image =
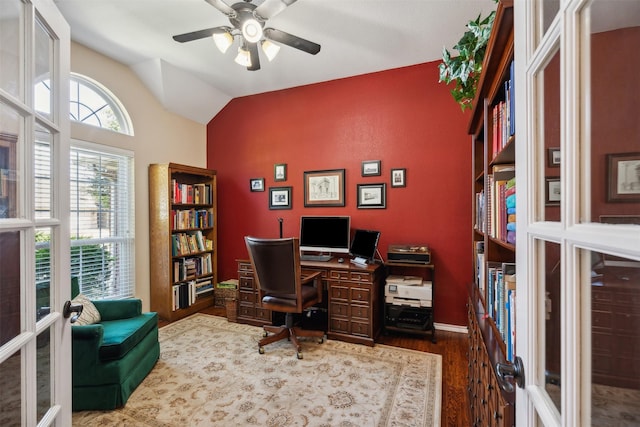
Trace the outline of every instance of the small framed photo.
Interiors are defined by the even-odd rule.
[[[292,191],[292,187],[269,187],[269,209],[273,210],[282,209],[292,209],[291,197]]]
[[[640,201],[640,152],[634,152],[632,153],[623,153],[607,154],[607,202],[636,202]]]
[[[335,206],[340,207],[345,206],[345,169],[337,169],[333,170],[311,171],[304,171],[304,207],[320,207]]]
[[[380,183],[376,184],[357,184],[357,208],[362,209],[386,208],[386,183]]]
[[[262,192],[265,190],[264,183],[264,178],[251,178],[250,181],[250,190],[253,192]]]
[[[545,177],[545,206],[559,206],[561,199],[561,182],[559,177]]]
[[[381,163],[380,159],[375,161],[363,161],[361,168],[361,174],[364,178],[364,176],[381,176]]]
[[[561,161],[561,151],[559,147],[551,147],[553,148],[548,148],[547,159],[548,167],[560,167]]]
[[[286,181],[287,177],[287,165],[285,164],[275,164],[274,167],[274,181]]]
[[[406,169],[404,168],[398,168],[394,169],[391,169],[391,187],[406,187]]]

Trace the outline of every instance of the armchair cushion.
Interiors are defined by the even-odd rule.
[[[74,325],[88,325],[97,323],[101,321],[101,317],[99,312],[95,306],[84,294],[80,293],[71,301],[72,305],[76,305],[81,304],[83,308],[82,312],[76,321]]]
[[[133,348],[151,331],[158,326],[158,321],[156,313],[145,313],[135,317],[117,320],[103,321],[104,333],[101,345],[99,349],[99,357],[102,361],[120,359],[128,353]]]

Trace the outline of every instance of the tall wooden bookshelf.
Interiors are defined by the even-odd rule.
[[[514,36],[513,23],[513,0],[501,0],[498,4],[496,15],[483,64],[468,131],[471,136],[472,148],[474,225],[471,238],[474,263],[474,280],[469,289],[468,325],[469,329],[469,395],[471,406],[471,419],[474,426],[515,426],[515,392],[502,389],[496,370],[496,364],[505,362],[512,355],[515,337],[512,333],[514,325],[509,299],[515,296],[514,282],[505,280],[515,268],[515,213],[509,216],[507,206],[514,210],[515,144],[513,81]]]
[[[214,288],[217,281],[217,234],[216,171],[170,163],[168,164],[153,164],[149,166],[150,268],[151,310],[157,312],[160,318],[173,322],[214,304]]]

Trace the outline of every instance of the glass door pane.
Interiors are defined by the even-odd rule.
[[[590,308],[585,317],[590,318],[591,348],[584,346],[583,355],[591,354],[591,397],[591,426],[627,426],[640,424],[640,261],[600,252],[585,251],[592,264],[583,283],[583,293],[588,296]]]
[[[591,222],[640,224],[640,127],[637,111],[638,96],[640,92],[640,80],[632,76],[630,70],[640,69],[640,53],[637,48],[640,44],[640,1],[616,1],[613,9],[609,0],[594,0],[583,15],[585,39],[589,41],[590,56],[589,75],[585,77],[586,93],[591,95],[586,104],[590,106],[583,120],[587,128],[585,133],[590,139],[590,177],[587,181],[591,188]]]

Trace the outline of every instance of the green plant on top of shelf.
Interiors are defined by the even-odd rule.
[[[450,51],[444,46],[442,62],[439,66],[439,81],[448,84],[454,82],[455,86],[450,92],[463,111],[467,108],[471,109],[478,82],[482,69],[482,64],[495,16],[495,9],[486,18],[481,18],[481,13],[476,19],[471,21],[466,25],[467,31],[453,48],[459,52],[458,56],[452,56]]]

